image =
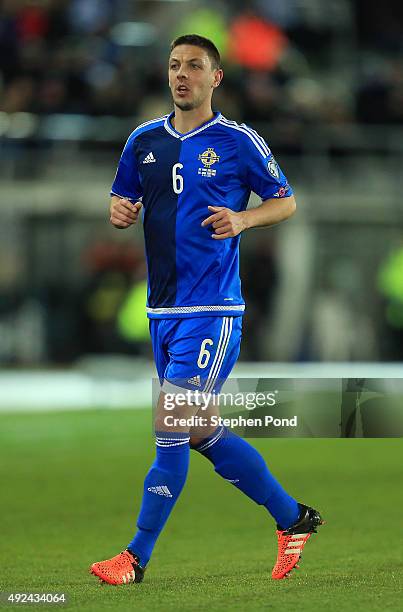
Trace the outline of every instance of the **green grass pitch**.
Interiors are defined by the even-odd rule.
[[[274,525],[268,514],[215,474],[209,462],[192,452],[189,479],[157,545],[143,584],[124,587],[103,586],[87,572],[91,563],[118,554],[131,538],[141,499],[143,479],[154,454],[150,411],[114,411],[90,410],[83,412],[13,415],[0,415],[0,467],[2,488],[0,573],[1,591],[36,592],[65,592],[69,598],[69,608],[84,610],[138,610],[142,611],[191,610],[327,610],[401,610],[403,565],[402,530],[402,440],[398,439],[327,439],[252,440],[282,483],[299,500],[320,508],[327,523],[307,544],[300,567],[288,580],[272,581],[270,575],[276,552]]]

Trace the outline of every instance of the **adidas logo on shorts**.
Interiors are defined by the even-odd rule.
[[[147,490],[150,492],[155,493],[155,494],[167,497],[173,497],[169,489],[166,485],[162,485],[162,486],[149,487]]]
[[[197,375],[189,379],[188,380],[187,382],[196,386],[201,386],[201,382],[200,375]]]

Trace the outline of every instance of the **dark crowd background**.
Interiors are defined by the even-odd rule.
[[[102,0],[2,0],[0,18],[1,109],[4,113],[26,112],[44,115],[51,113],[69,113],[137,117],[159,98],[169,104],[166,79],[167,42],[187,25],[208,24],[210,11],[228,72],[220,100],[230,113],[243,121],[268,121],[281,124],[286,121],[340,123],[354,121],[366,124],[401,124],[403,111],[403,6],[398,0],[385,0],[381,5],[375,0],[307,1],[281,0],[246,2],[204,2],[200,10],[198,2],[177,2]],[[324,89],[318,76],[330,68],[335,79],[346,69],[345,62],[353,64],[355,75],[352,88],[347,89],[341,79],[331,88]],[[248,32],[255,34],[255,38],[248,38]]]

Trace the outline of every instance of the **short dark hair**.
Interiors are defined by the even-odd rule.
[[[217,69],[221,67],[221,59],[220,54],[217,48],[213,42],[209,39],[199,35],[195,34],[187,34],[178,37],[172,41],[170,48],[170,52],[172,53],[173,49],[180,45],[191,45],[200,47],[204,49],[207,53],[210,59],[211,64],[214,69]]]

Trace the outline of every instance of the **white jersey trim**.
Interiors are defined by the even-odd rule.
[[[174,129],[170,126],[169,119],[168,121],[169,117],[168,115],[165,120],[164,125],[165,128],[168,132],[169,133],[176,138],[181,138],[180,135],[180,134],[173,130]]]
[[[162,116],[161,117],[150,120],[147,121],[139,125],[135,128],[134,132],[138,129],[145,127],[155,122],[157,122],[165,120],[165,119],[170,115],[166,114]]]
[[[217,123],[221,120],[222,116],[220,112],[213,120],[197,129],[196,130],[181,137],[181,140],[184,140],[193,136],[208,128]]]
[[[163,122],[164,122],[169,115],[165,115],[158,118],[157,118],[144,122],[136,127],[130,134],[126,142],[126,145],[132,137],[136,137],[138,136],[137,132],[143,128],[156,123]]]
[[[235,121],[227,119],[226,117],[222,116],[222,121],[230,126],[242,128],[242,129],[247,131],[250,135],[253,138],[259,143],[265,152],[269,155],[271,154],[271,151],[263,137],[258,134],[254,129],[244,123],[239,124]]]
[[[245,309],[245,305],[208,305],[204,306],[182,306],[162,308],[154,308],[146,307],[146,312],[152,314],[181,314],[203,312],[243,312]]]
[[[142,201],[143,196],[139,196],[138,198],[134,198],[131,196],[124,196],[115,192],[112,189],[110,192],[111,197],[113,195],[118,197],[122,199],[128,199],[128,200],[133,202]]]
[[[220,120],[220,124],[227,127],[238,131],[247,135],[261,155],[266,159],[271,153],[271,152],[265,141],[252,130],[246,126],[244,124],[240,125],[235,122],[223,118]]]
[[[222,116],[220,111],[217,116],[209,122],[197,129],[186,134],[182,135],[174,130],[170,124],[169,119],[172,114],[165,116],[164,126],[167,131],[173,136],[180,139],[182,141],[195,135],[203,131],[208,128],[217,123],[221,120]]]

